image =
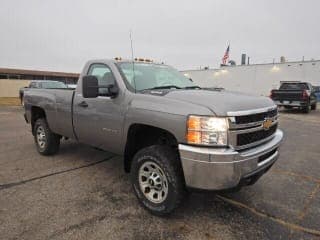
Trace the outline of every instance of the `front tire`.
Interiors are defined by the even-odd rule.
[[[153,214],[160,216],[169,214],[178,207],[185,194],[185,187],[183,174],[181,164],[178,153],[169,146],[155,145],[140,150],[134,157],[131,167],[131,180],[134,191],[141,205]]]
[[[41,119],[37,119],[34,126],[34,138],[37,148],[38,152],[43,155],[52,155],[58,152],[59,151],[60,141],[60,136],[52,132],[49,127],[46,120],[42,118]]]
[[[311,106],[311,110],[316,110],[317,108],[317,103],[316,103]]]

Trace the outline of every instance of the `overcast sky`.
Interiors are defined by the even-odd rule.
[[[282,54],[289,60],[311,59],[320,59],[320,0],[249,0],[235,1],[221,0],[193,1],[183,0],[179,1],[169,0],[85,0],[1,0],[0,11],[0,67],[11,67],[46,70],[79,72],[87,59],[96,58],[112,58],[116,56],[127,58],[131,56],[129,34],[131,28],[133,32],[134,55],[138,57],[148,57],[174,66],[181,70],[186,69],[194,69],[205,66],[218,67],[229,40],[230,42],[230,58],[240,63],[240,53],[247,53],[251,58],[251,63],[259,63],[272,62],[274,57],[277,61]]]

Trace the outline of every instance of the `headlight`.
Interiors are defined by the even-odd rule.
[[[188,117],[187,126],[187,133],[186,137],[189,144],[213,145],[216,146],[227,146],[227,137],[228,123],[226,118],[212,117],[196,116],[192,115]]]

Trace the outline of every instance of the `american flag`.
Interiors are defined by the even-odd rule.
[[[222,64],[225,65],[226,65],[227,61],[229,57],[229,54],[230,46],[229,44],[222,59]]]

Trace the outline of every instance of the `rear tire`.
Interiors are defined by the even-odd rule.
[[[309,103],[307,106],[303,108],[303,112],[306,113],[310,113],[311,107],[311,106]]]
[[[178,207],[186,193],[184,180],[181,163],[177,152],[169,146],[157,145],[152,145],[154,146],[147,147],[141,150],[134,156],[131,168],[131,182],[135,193],[142,206],[150,212],[155,215],[161,216],[169,214]]]
[[[60,136],[52,132],[49,127],[46,120],[42,118],[41,119],[37,119],[34,126],[34,138],[37,148],[38,152],[43,155],[52,155],[58,152],[59,151],[60,141]]]
[[[311,110],[316,110],[317,108],[317,103],[316,103],[312,105],[311,106]]]

